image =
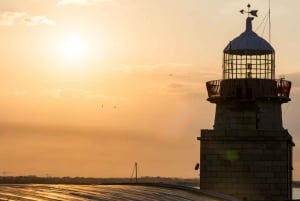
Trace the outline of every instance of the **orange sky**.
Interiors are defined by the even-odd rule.
[[[241,0],[179,0],[29,0],[0,0],[1,5],[0,18],[0,58],[1,62],[0,75],[0,156],[1,164],[0,171],[12,175],[90,176],[97,177],[130,177],[135,160],[139,163],[141,176],[198,177],[193,168],[199,157],[199,143],[196,139],[201,129],[212,128],[214,117],[214,105],[206,101],[205,81],[221,78],[222,52],[227,43],[245,30],[244,18],[238,11],[247,5]],[[272,0],[272,44],[276,50],[276,66],[277,76],[282,75],[293,81],[292,102],[283,106],[283,115],[285,126],[293,136],[297,146],[300,127],[298,122],[300,95],[300,63],[298,59],[300,29],[298,25],[300,4],[299,0],[290,0],[286,2]],[[259,18],[254,21],[254,28],[259,26],[267,12],[268,1],[250,0],[253,7],[259,9]],[[295,178],[300,180],[300,151],[296,145],[294,157],[295,165]],[[261,27],[257,32],[262,35],[263,31]],[[266,30],[262,36],[268,37]]]

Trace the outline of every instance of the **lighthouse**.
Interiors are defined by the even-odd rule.
[[[246,22],[246,30],[228,43],[223,52],[222,79],[207,82],[208,101],[216,105],[213,129],[201,129],[201,136],[197,138],[200,142],[200,188],[230,195],[242,200],[253,201],[283,201],[292,199],[292,149],[294,145],[291,134],[283,126],[281,105],[290,101],[291,82],[285,79],[275,79],[275,50],[268,42],[254,32],[252,28],[252,22],[256,16],[257,10],[251,10],[248,4],[248,12],[242,9],[241,13],[249,13]]]

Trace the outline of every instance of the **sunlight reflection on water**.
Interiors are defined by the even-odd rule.
[[[183,200],[196,201],[218,201],[218,199],[210,198],[204,195],[191,193],[190,192],[173,189],[161,188],[156,187],[136,186],[127,186],[115,185],[111,186],[83,185],[0,185],[0,201],[3,200],[33,201],[44,200],[52,201],[57,200],[75,201],[97,200],[101,199],[106,201],[115,200],[136,200],[151,201],[158,200],[179,201]],[[293,188],[293,199],[300,199],[300,188]]]
[[[0,185],[0,200],[7,200],[30,201],[46,200],[51,201],[58,200],[73,201],[99,200],[99,199],[107,201],[114,200],[131,200],[154,201],[158,200],[179,201],[183,200],[196,201],[217,201],[220,199],[211,198],[199,193],[200,194],[191,193],[187,191],[183,191],[175,189],[161,188],[157,187],[135,186],[111,185],[113,186],[105,185],[43,185]]]

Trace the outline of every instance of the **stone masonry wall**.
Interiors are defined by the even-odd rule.
[[[255,131],[247,132],[240,130],[228,130],[224,131],[208,130],[201,130],[201,164],[200,168],[201,188],[218,192],[234,196],[242,200],[253,201],[282,201],[290,199],[289,190],[290,186],[291,155],[290,151],[291,143],[291,137],[287,130],[279,131],[270,131],[266,132],[260,131]]]
[[[265,101],[256,101],[254,102],[246,102],[242,103],[230,102],[226,102],[217,104],[216,109],[215,121],[214,126],[215,129],[232,129],[257,130],[255,129],[262,130],[272,130],[277,129],[281,130],[283,129],[281,113],[281,102],[272,102],[272,103]]]

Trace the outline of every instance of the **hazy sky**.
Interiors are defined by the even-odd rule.
[[[268,0],[114,0],[0,0],[0,62],[0,158],[1,164],[0,171],[7,175],[72,176],[116,177],[130,177],[135,160],[139,163],[140,176],[160,176],[197,177],[198,173],[193,170],[194,166],[199,160],[199,143],[196,139],[200,134],[200,129],[212,129],[215,105],[206,101],[205,81],[221,78],[222,62],[222,52],[227,43],[245,30],[245,16],[240,15],[239,10],[245,9],[248,2],[255,8],[259,9],[259,17],[254,22],[254,30],[261,23],[268,10]],[[300,96],[300,39],[299,14],[300,0],[272,0],[272,44],[276,51],[276,67],[277,77],[284,75],[288,79],[293,81],[292,102],[283,106],[283,116],[285,126],[293,136],[296,144],[294,158],[295,179],[300,179],[300,140],[299,136]],[[269,32],[262,27],[257,32],[267,38]]]

